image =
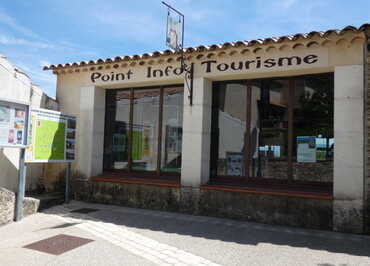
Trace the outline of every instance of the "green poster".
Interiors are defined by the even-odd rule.
[[[65,160],[65,135],[66,125],[64,121],[54,121],[38,119],[36,122],[35,135],[35,160]]]
[[[143,148],[142,147],[142,131],[141,129],[137,130],[134,129],[132,132],[133,145],[132,150],[132,160],[142,160],[142,152]]]

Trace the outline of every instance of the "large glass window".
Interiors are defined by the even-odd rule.
[[[143,171],[159,175],[163,172],[176,173],[180,173],[181,165],[182,119],[183,105],[183,87],[175,86],[171,87],[166,87],[135,89],[117,90],[107,90],[106,97],[106,120],[104,154],[104,170],[121,170],[129,172],[134,172]]]
[[[214,83],[212,122],[211,171],[212,177],[218,177],[231,178],[237,176],[246,181],[273,179],[282,182],[332,182],[333,170],[334,137],[333,132],[333,109],[334,95],[333,74],[322,74],[318,75],[285,78],[222,82]]]

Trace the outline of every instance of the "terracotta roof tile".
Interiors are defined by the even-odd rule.
[[[93,60],[88,61],[88,63],[85,61],[62,64],[44,66],[43,69],[46,70],[51,70],[63,68],[72,67],[91,65],[116,62],[123,61],[145,59],[155,57],[165,56],[179,54],[182,52],[187,53],[209,51],[226,48],[233,47],[252,46],[262,44],[280,43],[286,41],[292,41],[300,39],[310,39],[316,37],[325,38],[332,34],[342,35],[348,32],[364,32],[370,36],[370,24],[364,24],[358,28],[351,26],[347,26],[340,30],[328,30],[324,32],[314,31],[304,34],[300,33],[292,35],[287,35],[279,37],[273,37],[261,39],[240,41],[232,42],[226,42],[222,44],[205,45],[201,45],[194,47],[190,47],[182,49],[182,51],[176,51],[168,49],[161,51],[155,51],[152,53],[145,53],[141,55],[123,56],[117,56],[113,58],[99,59],[95,61]]]

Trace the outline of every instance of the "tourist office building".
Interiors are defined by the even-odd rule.
[[[230,42],[218,45],[191,47],[179,52],[168,50],[145,54],[46,66],[57,75],[57,98],[62,112],[77,116],[77,156],[73,166],[75,178],[73,190],[76,198],[96,202],[231,218],[261,222],[358,233],[369,231],[367,221],[369,188],[368,183],[368,112],[369,46],[370,26],[366,24],[358,28],[349,26],[344,29],[246,41]],[[187,76],[181,65],[181,57],[194,74]]]

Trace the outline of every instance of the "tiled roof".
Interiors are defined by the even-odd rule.
[[[176,51],[168,49],[161,51],[155,51],[151,53],[138,54],[129,56],[119,56],[104,59],[100,58],[96,60],[84,61],[54,65],[54,64],[42,67],[45,70],[51,70],[72,67],[79,67],[95,65],[107,63],[116,63],[124,61],[139,60],[164,56],[175,55],[179,55],[182,53],[180,52],[187,53],[211,51],[233,47],[249,47],[263,44],[280,43],[286,41],[293,41],[301,39],[310,39],[316,36],[323,38],[325,38],[331,34],[342,35],[348,32],[358,33],[359,32],[365,32],[365,34],[369,34],[370,30],[370,24],[364,24],[358,28],[351,26],[347,26],[340,30],[328,30],[324,32],[318,31],[314,31],[304,34],[287,35],[279,37],[275,37],[245,41],[227,42],[222,44],[204,45],[193,47],[184,48],[182,51]]]

